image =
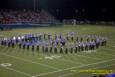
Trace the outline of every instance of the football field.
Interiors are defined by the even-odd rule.
[[[58,33],[62,32],[64,36],[68,31],[72,31],[76,32],[81,35],[90,34],[94,34],[102,36],[107,37],[107,46],[100,47],[100,48],[93,51],[81,52],[75,53],[69,54],[71,53],[66,54],[54,53],[42,53],[41,48],[39,53],[36,51],[27,50],[19,49],[19,47],[18,46],[14,48],[10,47],[10,48],[8,47],[0,46],[0,77],[86,77],[93,76],[93,74],[89,73],[83,73],[79,72],[82,70],[101,69],[112,70],[112,72],[115,72],[115,26],[111,26],[91,25],[78,25],[74,26],[68,25],[69,26],[65,25],[63,26],[57,27],[59,26],[53,27],[46,27],[30,28],[18,29],[14,29],[10,31],[0,31],[0,37],[7,37],[16,36],[24,34],[40,32],[49,32],[53,34],[56,32]]]

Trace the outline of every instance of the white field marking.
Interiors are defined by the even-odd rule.
[[[111,56],[115,56],[115,55],[108,53],[104,52],[106,53],[102,53],[102,54]],[[115,50],[111,49],[102,49],[105,50],[110,50],[107,52],[111,51],[115,51]],[[100,51],[99,53],[101,53]]]
[[[112,39],[108,38],[109,41],[115,41],[115,39]]]
[[[95,58],[89,57],[82,55],[74,54],[81,57],[84,57],[97,60],[102,60],[99,58]],[[79,64],[83,64],[79,62],[80,63],[77,63],[73,61],[69,60],[65,60],[66,61],[70,61],[68,62]],[[62,59],[61,58],[61,60],[62,60]]]
[[[2,63],[1,66],[4,67],[12,66],[12,64],[8,63]]]
[[[110,48],[104,50],[108,50],[113,51],[115,52],[115,50],[113,49],[108,49]]]
[[[115,44],[115,42],[114,45],[108,45],[106,46],[113,47]]]
[[[55,73],[58,72],[69,70],[76,68],[80,68],[85,67],[92,65],[94,65],[104,63],[111,61],[114,61],[115,59],[110,59],[112,60],[106,60],[94,63],[81,65],[77,67],[73,67],[64,69],[56,70],[58,71],[49,72],[37,75],[35,75],[35,77],[42,76]]]
[[[31,63],[40,65],[46,67],[51,68],[56,70],[60,70],[57,68],[53,67],[49,65],[42,64],[40,63],[34,62],[30,60],[25,59],[14,56],[13,56],[3,53],[0,54],[3,55],[14,58],[20,60]]]
[[[71,30],[63,30],[66,31],[73,31]]]
[[[82,51],[86,53],[92,53],[97,51],[95,50],[90,50],[88,51]]]
[[[81,63],[77,63],[73,61],[69,60],[61,59],[59,59],[61,56],[54,55],[50,57],[45,57],[46,60],[46,58],[49,59],[56,59],[60,60],[71,63],[78,64],[83,64]]]
[[[27,73],[23,72],[22,72],[18,70],[12,69],[14,68],[4,67],[6,69],[19,73],[29,77],[31,77],[33,76]]]
[[[97,60],[102,60],[100,58],[96,58],[90,57],[83,55],[74,54],[81,57],[84,57]]]
[[[51,60],[55,58],[50,57],[45,57],[45,59],[50,59]]]
[[[114,45],[106,45],[113,48],[115,48],[115,42]]]
[[[103,55],[114,56],[115,58],[115,55],[108,53],[104,52],[106,53],[104,53],[98,52]]]
[[[62,59],[58,59],[66,62],[68,62],[76,64],[83,64],[79,62],[80,63],[70,60]]]
[[[106,66],[102,66],[102,67],[96,67],[97,68],[87,69],[87,70],[92,70],[92,69],[106,68],[107,67],[115,65],[115,64],[107,65]],[[65,77],[65,76],[69,76],[75,74],[75,73],[62,74],[64,75],[58,76],[58,77]],[[75,71],[76,72],[76,70],[71,70],[71,71]],[[79,72],[78,72],[79,73]],[[76,74],[77,74],[77,73]]]
[[[59,56],[58,58],[46,57],[45,58],[45,59],[50,59],[51,60],[55,59],[56,61],[56,59],[61,60],[67,62],[77,64],[83,64],[79,62],[80,63],[76,62],[75,62],[71,60],[61,59],[63,58],[59,59]],[[36,58],[40,60],[44,59],[44,58]]]
[[[100,67],[92,68],[95,69],[102,68],[109,67],[115,65],[115,64],[111,64],[109,65],[108,65]]]
[[[62,56],[55,55],[51,55],[53,56],[46,56],[38,58],[36,58],[41,60],[42,59],[57,59],[61,57]]]
[[[115,55],[113,55],[109,53],[105,54],[107,52],[103,53],[104,55],[115,56]],[[90,58],[100,60],[100,58],[96,58],[88,57]],[[105,49],[103,50],[108,50],[115,51],[113,49]],[[86,57],[87,56],[81,55],[78,56],[82,56]],[[101,53],[100,51],[98,54]],[[77,53],[76,55],[78,55]]]
[[[80,63],[76,62],[72,61],[72,60],[61,59],[59,60],[63,60],[63,61],[72,63],[77,64],[83,64],[79,62]]]
[[[108,48],[109,49],[105,48],[107,49],[103,48],[101,49],[106,50],[115,51],[115,50]],[[111,47],[112,47],[112,46],[111,45]]]
[[[57,59],[62,57],[57,55],[53,55],[51,56],[45,56],[44,59]]]

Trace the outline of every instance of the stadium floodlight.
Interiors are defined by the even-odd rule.
[[[78,10],[76,8],[75,13],[78,13]]]
[[[102,9],[102,12],[106,12],[106,9]]]
[[[82,9],[82,12],[85,12],[85,9]]]

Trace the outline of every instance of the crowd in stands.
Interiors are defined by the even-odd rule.
[[[27,10],[23,9],[25,10],[1,10],[0,13],[0,24],[20,24],[31,23],[35,24],[36,23],[45,23],[50,22],[56,19],[51,15],[45,11],[44,10],[38,11]]]

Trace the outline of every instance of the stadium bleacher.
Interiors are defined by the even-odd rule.
[[[4,10],[3,12],[3,9],[0,13],[0,23],[3,24],[16,24],[31,23],[49,23],[55,20],[55,17],[51,15],[45,11],[43,10],[39,11],[25,10]]]
[[[54,16],[44,10],[39,11],[35,11],[29,10],[23,9],[25,10],[1,10],[0,13],[0,30],[8,30],[12,28],[16,28],[23,27],[21,28],[28,27],[35,27],[44,26],[48,26],[54,23],[57,23],[58,21]]]

